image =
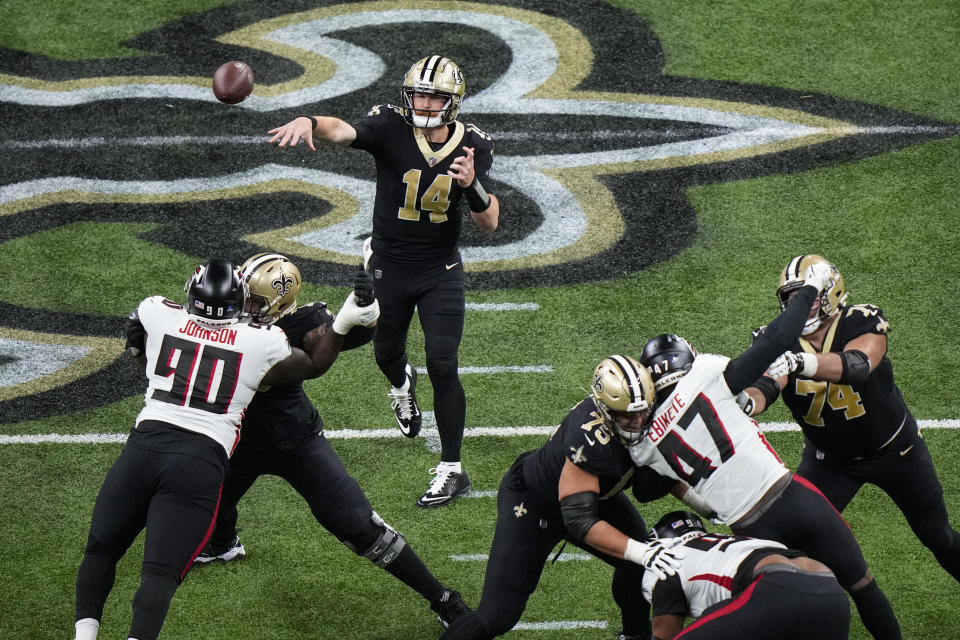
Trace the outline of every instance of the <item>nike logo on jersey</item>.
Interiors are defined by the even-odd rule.
[[[450,270],[457,266],[459,263],[460,262],[456,262],[448,265],[445,265],[446,270]]]
[[[904,456],[908,453],[913,449],[914,445],[912,445],[906,449],[902,451],[900,451],[900,455],[903,456]]]

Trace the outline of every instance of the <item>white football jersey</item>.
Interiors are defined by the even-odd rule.
[[[747,513],[779,479],[789,472],[762,434],[757,423],[743,413],[722,376],[730,358],[712,354],[700,354],[695,359],[691,369],[677,384],[673,391],[656,409],[648,434],[637,444],[629,448],[631,457],[637,466],[649,466],[661,475],[682,480],[694,488],[725,524],[733,523]]]
[[[238,441],[243,414],[254,395],[261,380],[268,370],[292,352],[285,334],[278,327],[239,323],[217,328],[208,328],[194,321],[197,317],[189,313],[180,305],[158,295],[142,300],[138,308],[139,319],[146,331],[146,373],[149,383],[145,396],[145,404],[137,419],[137,424],[144,420],[158,420],[209,436],[223,446],[229,458]]]
[[[732,596],[733,581],[740,565],[750,553],[761,548],[785,549],[785,545],[772,541],[718,534],[708,534],[686,540],[682,545],[684,553],[677,575],[689,608],[689,615],[694,618],[700,617],[705,609]],[[653,571],[646,571],[642,579],[642,591],[647,601],[653,603],[653,591],[659,581]]]

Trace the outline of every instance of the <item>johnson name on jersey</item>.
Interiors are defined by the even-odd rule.
[[[209,436],[220,444],[230,456],[238,440],[243,413],[253,397],[261,380],[268,370],[292,352],[284,332],[276,327],[239,323],[216,328],[203,327],[181,305],[159,296],[153,296],[142,301],[136,311],[146,332],[146,373],[149,385],[145,395],[145,404],[137,419],[137,424],[145,420],[157,420]]]
[[[697,619],[709,607],[732,596],[735,578],[740,566],[750,554],[759,549],[770,549],[785,550],[786,546],[774,541],[719,534],[706,534],[683,541],[684,556],[679,569],[675,575],[659,582],[654,572],[644,572],[642,587],[644,597],[653,605],[653,615],[672,614],[686,614]]]
[[[894,378],[892,364],[885,355],[863,384],[855,385],[806,379],[791,375],[782,393],[783,399],[806,436],[817,448],[842,457],[861,457],[873,454],[892,437],[904,423],[909,411]],[[861,304],[842,308],[838,319],[825,336],[822,352],[842,352],[849,342],[865,334],[888,334],[890,326],[881,309],[873,305]],[[800,338],[794,346],[795,351],[816,352],[807,340]]]
[[[756,422],[744,415],[722,376],[730,358],[712,354],[700,354],[695,359],[691,369],[677,384],[673,391],[657,408],[647,435],[629,450],[630,456],[638,466],[648,466],[661,475],[681,480],[695,488],[725,523],[733,523],[747,513],[777,481],[789,472],[763,437]]]
[[[353,125],[358,135],[351,146],[368,151],[376,158],[377,184],[374,208],[373,241],[374,252],[392,262],[411,264],[449,260],[455,256],[462,226],[463,208],[459,203],[463,197],[461,187],[447,172],[455,159],[466,155],[464,147],[474,147],[474,164],[477,177],[482,180],[487,177],[493,159],[493,143],[488,135],[473,125],[455,121],[449,125],[450,133],[448,140],[441,145],[432,144],[426,140],[422,130],[407,123],[400,107],[388,104],[374,106],[363,120]]]

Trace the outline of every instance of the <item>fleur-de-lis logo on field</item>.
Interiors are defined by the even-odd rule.
[[[272,282],[272,285],[280,296],[284,296],[288,294],[293,283],[294,283],[294,279],[284,274]]]
[[[519,518],[523,517],[528,511],[524,506],[522,502],[520,504],[513,507],[514,512],[516,517]]]

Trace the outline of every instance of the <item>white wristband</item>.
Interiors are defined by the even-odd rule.
[[[816,372],[818,368],[818,359],[816,354],[803,352],[803,353],[798,354],[802,362],[802,368],[797,371],[798,375],[808,378],[811,378]]]
[[[642,565],[643,563],[643,557],[648,549],[648,545],[632,538],[628,538],[627,545],[624,554],[624,559],[631,562]]]

